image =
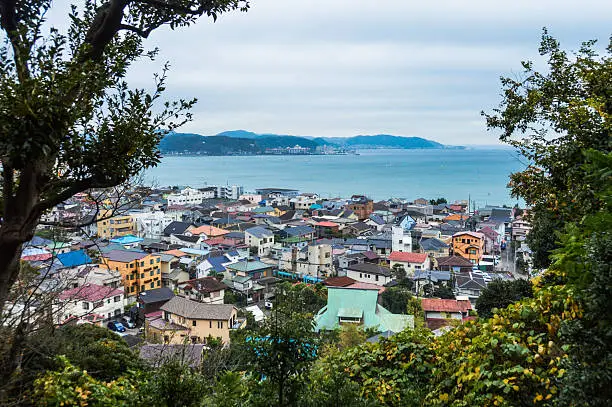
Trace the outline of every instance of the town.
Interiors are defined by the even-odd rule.
[[[467,200],[447,204],[445,199],[393,199],[376,202],[360,194],[348,198],[322,199],[319,195],[288,188],[260,188],[248,194],[240,185],[200,188],[132,188],[119,192],[101,191],[77,194],[45,215],[35,237],[24,246],[21,260],[37,271],[34,284],[37,294],[54,297],[52,302],[10,304],[11,312],[18,313],[29,307],[29,314],[52,314],[54,325],[91,324],[109,328],[148,354],[154,346],[203,346],[212,341],[229,345],[231,332],[245,327],[250,316],[256,323],[263,321],[275,307],[275,288],[281,281],[326,287],[328,303],[313,316],[315,332],[333,330],[348,324],[379,334],[391,335],[414,327],[414,316],[384,308],[384,291],[406,286],[421,303],[426,327],[438,334],[476,316],[475,305],[480,293],[494,280],[529,279],[530,250],[523,241],[530,228],[525,209],[491,206],[472,208]]]

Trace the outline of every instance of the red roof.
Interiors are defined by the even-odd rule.
[[[424,311],[441,312],[467,312],[472,309],[471,304],[469,300],[442,299],[428,298],[423,298],[421,304]]]
[[[224,245],[226,245],[231,246],[235,244],[234,240],[221,237],[215,237],[217,238],[208,239],[203,242],[211,246]]]
[[[483,227],[481,230],[477,231],[485,235],[491,239],[495,239],[500,234],[488,226],[485,226],[487,227]]]
[[[63,291],[60,295],[60,299],[65,300],[73,300],[77,299],[92,302],[100,301],[106,298],[124,294],[123,290],[119,289],[115,289],[111,287],[94,284],[86,284],[86,285]]]
[[[350,285],[356,282],[357,281],[349,277],[343,276],[339,276],[341,277],[332,277],[328,278],[322,282],[327,286],[340,287],[345,287]]]
[[[42,254],[30,255],[21,257],[21,260],[26,261],[45,261],[51,258],[53,254],[49,253],[44,253]]]
[[[336,223],[329,221],[323,221],[316,223],[316,226],[334,228],[338,227],[340,226]]]
[[[428,256],[427,253],[417,253],[403,252],[393,251],[389,256],[389,260],[392,261],[402,262],[409,263],[416,263],[420,264],[425,262]]]

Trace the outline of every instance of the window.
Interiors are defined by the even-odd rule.
[[[213,329],[212,328],[212,321],[209,321],[209,328]]]
[[[379,281],[379,277],[377,274],[375,277],[375,281]]]
[[[159,263],[160,262],[160,258],[157,258],[156,262]]]
[[[134,263],[130,263],[129,267],[132,268],[134,268]]]
[[[83,302],[82,304],[82,308],[85,310],[89,310],[89,303],[87,302]]]
[[[144,273],[141,273],[141,278],[144,279],[145,275]]]
[[[157,284],[158,287],[161,286],[161,281],[159,280],[158,279]]]
[[[404,242],[401,240],[400,239],[398,243],[401,244]]]
[[[141,267],[144,267],[144,261],[143,261],[140,263]]]
[[[115,296],[114,298],[114,302],[119,302],[120,300],[120,296]]]
[[[155,283],[153,282],[152,283],[151,281],[150,286],[152,289],[155,287]]]
[[[139,290],[144,291],[145,291],[145,285],[141,285],[141,289]]]
[[[217,327],[220,329],[224,328],[223,327],[223,321],[217,321]]]
[[[135,291],[135,287],[133,284],[131,287],[131,290],[129,291],[134,292]]]
[[[150,272],[150,276],[153,276],[154,274],[154,270],[151,270]]]
[[[150,259],[150,265],[154,264],[154,259]]]
[[[192,321],[192,326],[195,326],[193,327],[197,326],[197,321],[195,320]]]

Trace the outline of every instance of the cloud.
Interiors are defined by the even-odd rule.
[[[547,26],[552,34],[560,39],[564,47],[577,49],[581,41],[597,37],[605,44],[610,35],[609,16],[612,11],[612,2],[551,0],[516,0],[511,2],[439,0],[435,2],[399,0],[252,0],[250,12],[225,14],[215,23],[203,20],[194,26],[173,31],[165,28],[154,33],[146,44],[160,47],[161,52],[157,62],[136,64],[131,73],[131,84],[150,87],[153,72],[159,70],[162,61],[170,61],[172,68],[168,80],[167,98],[196,97],[200,100],[194,110],[194,121],[183,127],[185,131],[212,134],[229,129],[241,128],[254,131],[317,136],[349,136],[357,134],[387,133],[422,136],[450,144],[491,144],[497,142],[495,136],[487,132],[479,111],[492,109],[499,101],[500,75],[514,75],[520,71],[520,60],[538,59],[537,50],[542,27]]]

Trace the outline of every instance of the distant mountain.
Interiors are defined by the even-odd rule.
[[[346,138],[334,137],[336,138],[323,138],[327,141],[344,147],[361,148],[390,148],[413,149],[442,149],[446,147],[438,142],[418,137],[404,137],[380,134],[378,135],[362,135]]]
[[[171,133],[162,140],[159,146],[162,153],[169,154],[234,155],[245,155],[264,154],[268,149],[294,147],[298,146],[308,148],[314,151],[317,147],[324,146],[353,149],[360,148],[436,149],[453,148],[463,148],[443,145],[437,142],[418,137],[403,137],[383,134],[375,135],[361,135],[347,138],[335,137],[300,137],[287,135],[267,134],[259,134],[243,130],[224,131],[214,136],[206,136],[190,133]]]

